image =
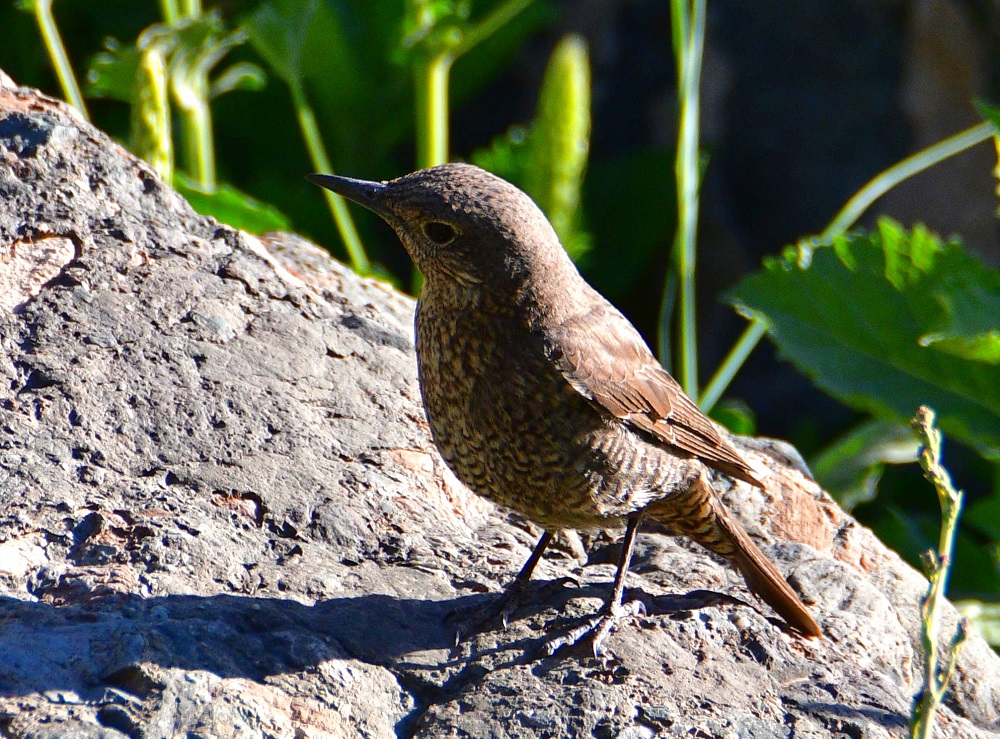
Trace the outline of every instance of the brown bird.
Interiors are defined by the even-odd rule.
[[[750,590],[769,604],[797,633],[816,638],[823,632],[787,582],[721,502],[708,481],[706,466],[763,489],[756,473],[659,364],[633,325],[581,277],[542,212],[524,192],[490,173],[468,164],[445,164],[381,183],[328,175],[311,175],[306,178],[374,211],[392,226],[425,279],[416,310],[416,342],[420,387],[434,442],[457,477],[478,495],[517,511],[546,530],[505,597],[518,598],[554,532],[564,528],[591,529],[626,524],[622,553],[612,592],[598,616],[567,638],[551,641],[552,649],[588,634],[595,653],[618,619],[636,610],[621,604],[637,526],[645,515],[732,561],[743,575]]]

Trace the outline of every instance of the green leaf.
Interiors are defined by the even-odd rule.
[[[91,59],[87,75],[87,96],[105,98],[131,103],[135,95],[136,76],[141,62],[141,52],[135,45],[123,45],[117,39],[109,37],[104,39],[104,51],[98,53]]]
[[[247,41],[247,33],[243,28],[228,29],[217,11],[200,16],[185,18],[179,24],[167,27],[174,41],[173,52],[170,58],[170,79],[175,98],[183,110],[194,110],[205,104],[204,99],[209,88],[209,74],[229,51]]]
[[[988,104],[983,101],[976,101],[976,106],[983,117],[991,123],[994,129],[994,142],[997,153],[998,163],[994,170],[994,175],[998,181],[996,192],[1000,198],[1000,107],[993,106]],[[1000,216],[1000,206],[997,210],[997,215]]]
[[[200,189],[181,173],[176,173],[173,184],[175,188],[192,206],[197,212],[214,217],[219,221],[254,234],[291,229],[291,223],[281,212],[271,205],[261,202],[231,186],[226,184],[219,185],[214,192],[208,193]]]
[[[210,97],[214,99],[229,92],[238,90],[247,91],[258,91],[263,89],[266,83],[266,76],[263,70],[258,65],[248,62],[239,62],[229,67],[216,78],[210,85]]]
[[[262,3],[257,10],[244,19],[243,28],[247,31],[251,45],[292,89],[301,89],[303,51],[308,33],[319,6],[318,0],[306,0],[302,3],[289,0],[276,0]]]
[[[455,47],[460,43],[471,12],[471,3],[467,0],[407,0],[405,13],[402,25],[400,46],[395,55],[399,62],[405,61],[408,55],[414,51],[431,56]]]
[[[518,185],[523,185],[532,155],[532,134],[525,126],[514,125],[505,133],[494,138],[488,147],[474,151],[470,159],[474,164]]]
[[[979,500],[967,507],[962,519],[966,526],[982,534],[994,542],[1000,542],[1000,490],[987,497]]]
[[[817,479],[845,510],[850,511],[859,504],[873,500],[878,492],[877,488],[886,464],[902,464],[917,461],[919,444],[909,425],[874,419],[870,419],[833,442],[808,464]]]
[[[724,426],[732,433],[743,436],[754,436],[757,432],[757,425],[756,418],[751,408],[744,402],[730,398],[726,398],[713,406],[709,414],[711,418]]]
[[[767,320],[773,339],[785,356],[813,378],[817,386],[851,406],[888,421],[904,423],[919,405],[926,404],[938,411],[940,427],[952,437],[967,442],[989,458],[1000,458],[1000,365],[978,359],[981,344],[1000,329],[1000,275],[963,251],[958,241],[943,242],[921,226],[907,232],[891,220],[882,220],[874,233],[850,233],[837,238],[832,245],[803,244],[765,262],[765,268],[746,279],[729,297],[742,314]],[[957,349],[954,341],[941,345],[946,338],[970,342],[968,350]]]
[[[960,614],[971,622],[975,630],[994,648],[1000,647],[1000,602],[991,603],[973,600],[966,600],[953,603]]]
[[[992,123],[998,135],[1000,135],[1000,107],[992,105],[981,100],[977,100],[975,103],[976,108],[985,119]]]
[[[897,552],[914,566],[920,569],[920,557],[929,550],[936,548],[940,535],[940,514],[913,513],[909,510],[895,506],[889,506],[884,517],[872,522],[871,526],[878,538],[890,548]],[[1000,570],[996,566],[996,553],[989,547],[985,547],[973,537],[960,530],[955,539],[953,566],[948,587],[949,594],[964,594],[995,592],[1000,588]]]

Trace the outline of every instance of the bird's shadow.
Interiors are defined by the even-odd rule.
[[[111,685],[141,694],[134,666],[142,664],[209,672],[223,678],[245,678],[257,681],[279,674],[297,672],[333,659],[352,659],[374,665],[402,668],[434,668],[455,659],[456,627],[445,620],[450,613],[482,607],[497,595],[491,592],[435,601],[376,594],[326,599],[311,605],[289,599],[218,594],[208,596],[176,594],[149,598],[132,595],[117,595],[69,605],[55,605],[0,596],[0,696],[11,697],[37,693],[71,693],[84,698]],[[604,596],[603,588],[586,586],[547,594],[519,609],[515,619],[527,618],[549,607],[561,608],[570,598]],[[533,647],[533,640],[511,636],[503,648],[511,650],[511,663]],[[499,623],[483,625],[483,630],[501,630]],[[545,581],[536,581],[531,588],[545,588]],[[474,661],[472,653],[457,661]]]
[[[84,603],[57,605],[0,596],[0,697],[66,693],[96,701],[108,686],[143,696],[155,687],[138,665],[206,671],[223,678],[243,678],[258,681],[280,674],[298,672],[330,660],[351,659],[400,671],[435,670],[449,665],[459,673],[488,654],[493,666],[531,661],[553,632],[573,626],[573,618],[558,614],[544,629],[501,633],[490,645],[456,650],[456,625],[450,615],[487,608],[497,594],[489,593],[434,600],[375,594],[327,599],[311,605],[291,599],[220,594],[207,596],[175,594],[149,598],[132,595],[109,596]],[[536,579],[511,621],[529,620],[549,609],[562,615],[570,599],[586,598],[604,599],[608,588],[602,583],[553,587],[554,583]],[[652,596],[640,590],[629,590],[657,614],[672,613],[679,618],[699,608],[740,601],[701,591],[673,597]],[[498,620],[476,626],[475,632],[503,631]]]

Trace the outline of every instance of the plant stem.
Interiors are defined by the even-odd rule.
[[[673,15],[675,19],[689,20],[679,41],[680,54],[677,60],[679,75],[680,114],[678,152],[675,168],[677,183],[678,211],[678,230],[675,242],[676,267],[679,280],[679,381],[686,393],[693,398],[698,398],[695,286],[696,241],[700,182],[699,122],[700,100],[699,91],[705,28],[706,0],[691,0],[691,13],[677,6],[689,0],[673,0]]]
[[[181,121],[184,132],[183,136],[186,146],[186,160],[192,176],[198,188],[210,194],[216,190],[214,147],[212,139],[212,119],[207,94],[207,89],[199,89],[193,100],[190,108],[182,109]],[[198,85],[199,88],[206,88],[208,85]]]
[[[202,9],[201,0],[181,0],[182,4],[182,8],[181,13],[183,17],[200,17],[202,14]]]
[[[134,152],[150,163],[165,183],[171,183],[173,179],[174,158],[171,125],[167,63],[159,47],[155,43],[142,50],[137,75],[137,95],[132,106],[131,136]]]
[[[964,494],[953,487],[950,476],[941,463],[942,434],[934,426],[934,412],[926,406],[921,406],[913,423],[923,445],[920,454],[920,462],[926,477],[935,487],[942,511],[942,520],[938,553],[927,552],[927,574],[930,581],[929,591],[922,604],[922,637],[925,654],[923,687],[911,719],[911,738],[916,739],[932,739],[936,711],[944,696],[954,670],[961,647],[967,637],[967,625],[964,619],[960,622],[957,632],[946,649],[944,669],[939,667],[939,611],[944,599],[951,564],[958,519],[962,506]]]
[[[719,399],[747,358],[768,330],[768,325],[766,321],[760,318],[754,318],[747,327],[741,337],[730,351],[704,390],[699,400],[699,406],[703,412],[708,413]]]
[[[371,270],[362,242],[354,224],[346,202],[341,196],[324,189],[328,205],[339,233],[345,245],[353,270],[361,275],[369,274]],[[315,172],[334,173],[324,146],[314,112],[309,104],[301,87],[293,84],[291,87],[293,102],[300,127]]]
[[[58,78],[68,101],[81,113],[85,120],[89,120],[89,116],[79,87],[77,83],[52,13],[52,0],[38,0],[35,4],[35,13],[37,22]]]
[[[436,50],[416,65],[415,72],[416,131],[417,163],[418,168],[426,168],[448,161],[449,127],[448,111],[449,103],[449,78],[452,65],[456,60],[489,37],[531,4],[534,0],[507,0],[478,22],[466,30],[456,45],[447,48]]]
[[[419,169],[431,167],[448,161],[448,144],[449,138],[448,105],[449,77],[451,67],[455,57],[450,52],[444,52],[428,58],[417,65],[415,71],[416,133],[417,165]]]
[[[509,22],[517,15],[529,6],[534,0],[507,0],[466,31],[461,40],[452,50],[453,59],[457,59],[476,46]]]
[[[906,179],[993,136],[996,130],[990,122],[983,122],[933,145],[901,161],[880,173],[861,188],[845,205],[818,238],[820,242],[826,242],[841,234],[853,225],[860,217],[880,196]]]
[[[449,79],[452,66],[456,60],[501,28],[529,5],[534,0],[507,0],[474,25],[467,29],[458,43],[445,49],[436,50],[417,63],[414,70],[416,129],[416,156],[418,170],[446,163],[449,159]],[[413,294],[419,293],[423,278],[414,267],[412,281]]]
[[[177,0],[160,0],[161,15],[163,18],[165,23],[169,25],[174,25],[180,20],[180,11],[178,7]]]

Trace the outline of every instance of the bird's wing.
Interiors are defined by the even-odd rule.
[[[638,332],[625,317],[608,303],[596,305],[590,312],[546,328],[544,340],[549,357],[573,388],[606,413],[670,446],[699,459],[708,465],[731,476],[763,488],[753,469],[721,435],[713,424],[684,392],[680,386],[659,364]]]

